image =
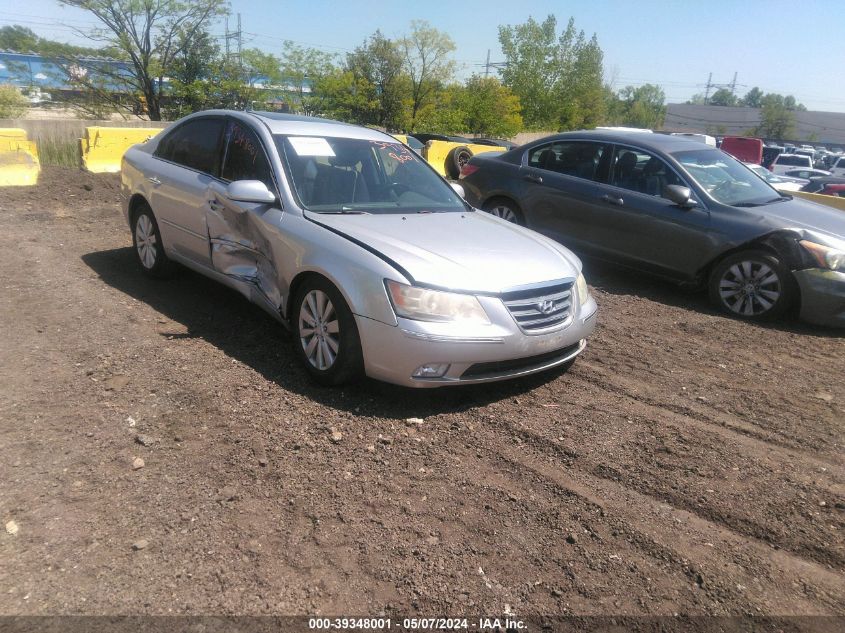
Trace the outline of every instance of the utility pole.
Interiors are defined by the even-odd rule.
[[[488,49],[486,58],[485,69],[485,78],[487,78],[489,74],[490,64],[490,49]]]
[[[737,74],[736,70],[733,77],[733,81],[732,81],[730,86],[732,95],[735,95],[736,84],[737,78]]]
[[[708,105],[709,99],[709,97],[712,79],[712,72],[711,72],[708,77],[704,99],[704,103]]]

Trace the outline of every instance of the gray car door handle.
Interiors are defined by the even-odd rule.
[[[542,176],[534,174],[526,174],[522,176],[524,180],[540,184],[544,181],[543,180]]]
[[[601,197],[602,200],[609,203],[619,206],[623,206],[624,202],[623,198],[610,195],[606,194]]]
[[[207,202],[211,210],[216,211],[222,210],[222,206],[217,200],[211,199],[210,198]]]
[[[153,185],[158,186],[162,183],[161,182],[157,177],[146,177],[147,181],[151,182]]]

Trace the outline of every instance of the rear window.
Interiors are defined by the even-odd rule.
[[[810,166],[810,159],[808,156],[794,155],[780,155],[775,160],[776,163],[780,165],[797,166],[807,167]]]

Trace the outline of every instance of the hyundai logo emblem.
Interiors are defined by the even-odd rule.
[[[547,315],[551,313],[555,308],[553,300],[545,300],[537,304],[537,308],[542,314]]]

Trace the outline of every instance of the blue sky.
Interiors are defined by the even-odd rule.
[[[736,71],[739,96],[755,85],[767,91],[793,94],[810,109],[845,112],[845,44],[843,38],[845,3],[840,0],[640,0],[623,2],[619,0],[535,0],[530,3],[466,0],[442,0],[378,2],[351,0],[231,0],[233,15],[240,11],[246,46],[278,53],[285,38],[341,55],[357,46],[377,28],[390,38],[406,34],[411,19],[425,19],[454,38],[460,78],[481,71],[489,48],[492,62],[503,60],[497,37],[499,25],[523,23],[530,15],[540,20],[554,13],[561,29],[571,15],[588,36],[595,33],[604,52],[606,78],[617,88],[649,82],[663,86],[669,103],[686,101],[693,93],[702,92],[711,71],[715,83],[730,83]],[[60,6],[53,0],[29,0],[25,3],[0,2],[0,25],[20,23],[47,37],[78,43],[84,42],[72,29],[94,22],[85,12]],[[211,31],[223,34],[222,22]]]

